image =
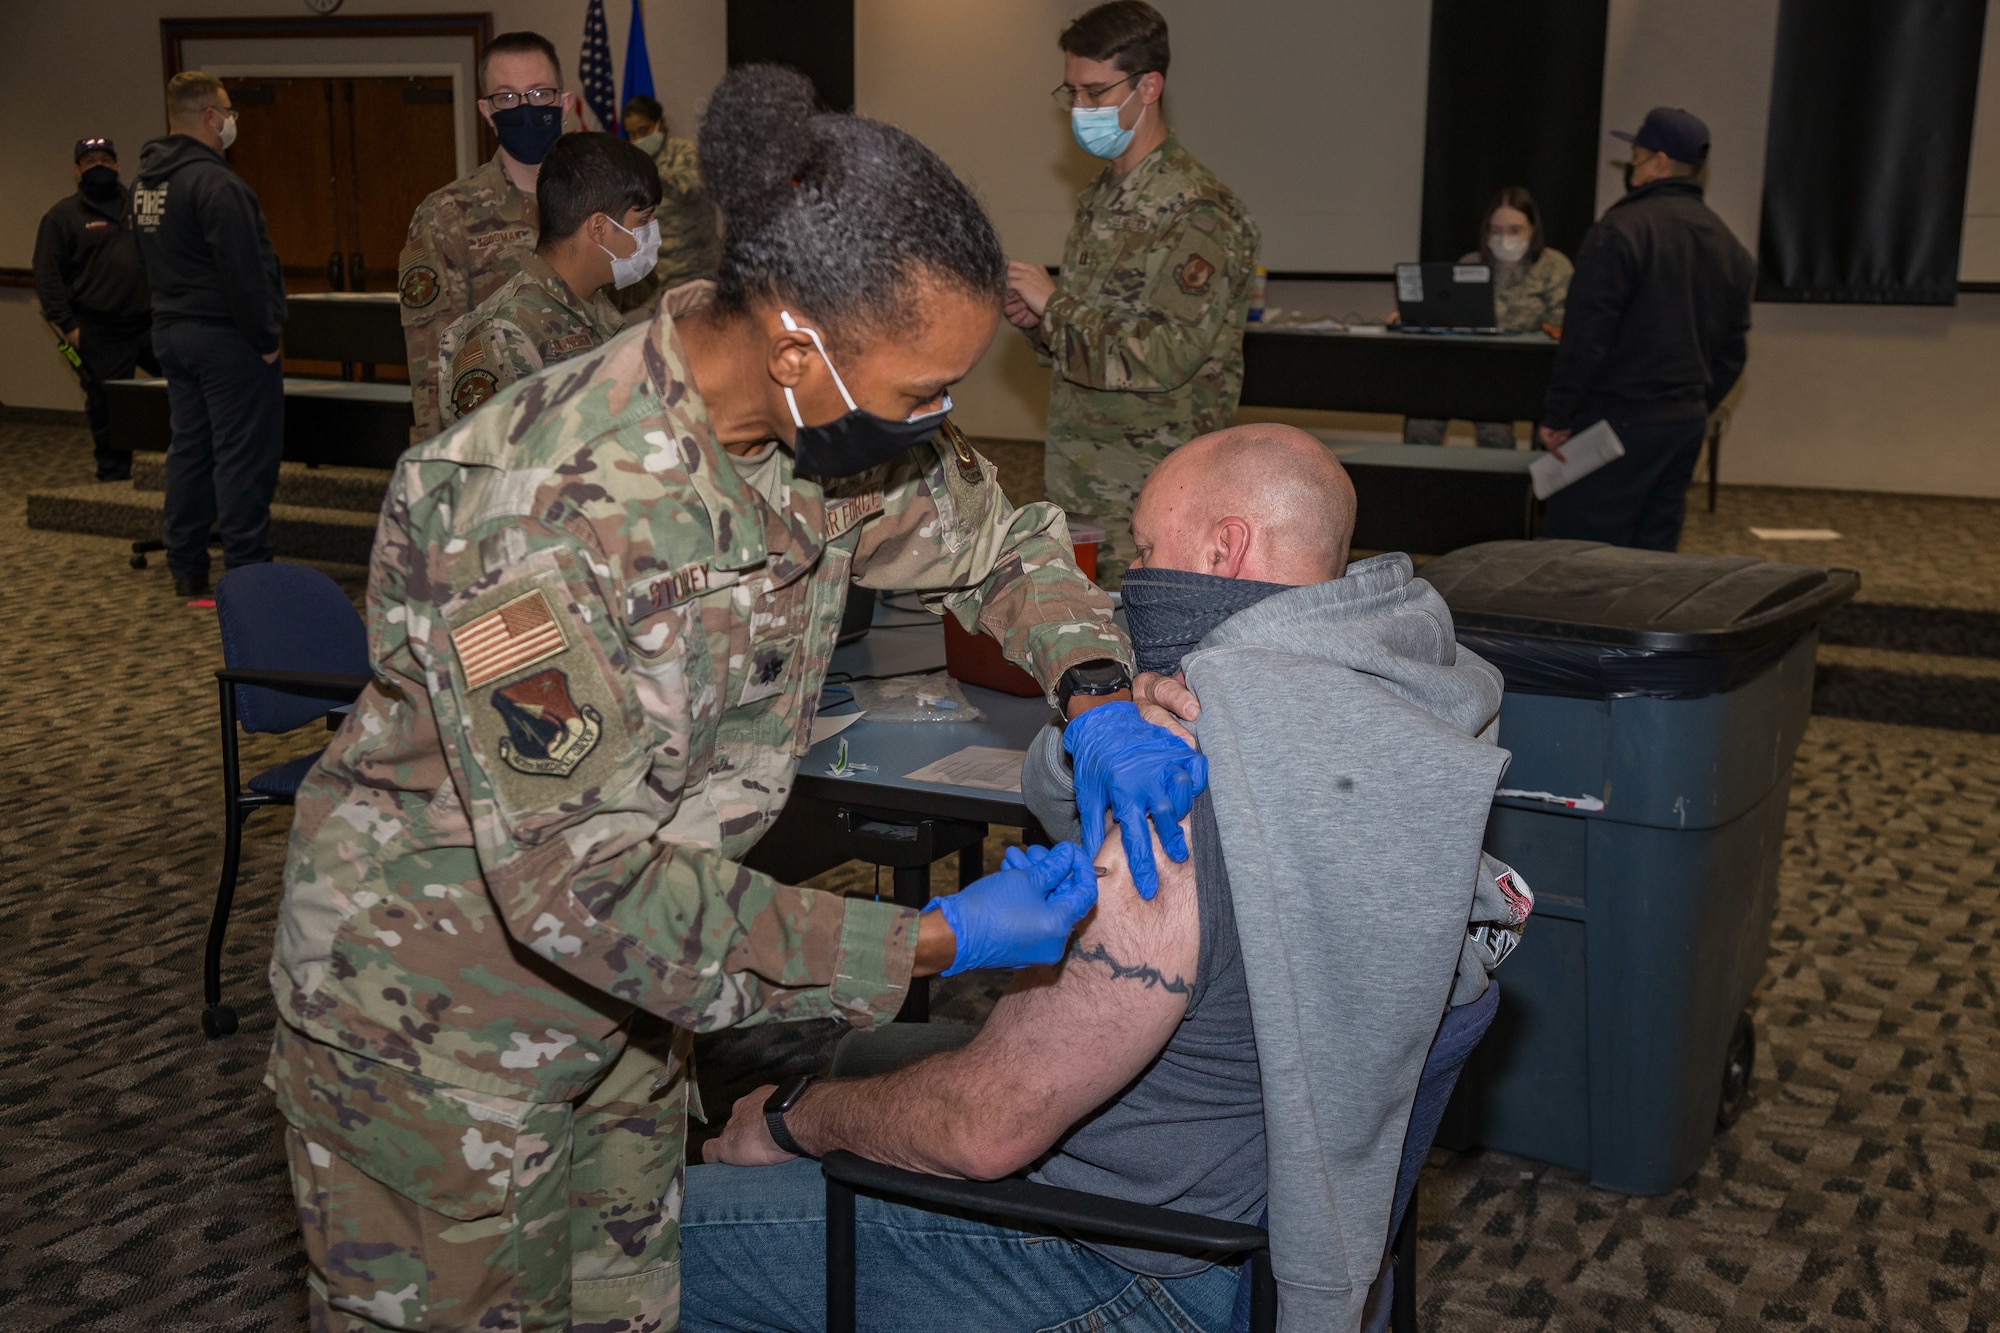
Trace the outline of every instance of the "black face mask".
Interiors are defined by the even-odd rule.
[[[1634,164],[1629,161],[1624,165],[1622,174],[1624,190],[1628,193],[1634,189]]]
[[[79,183],[81,191],[89,198],[100,201],[116,198],[120,189],[120,180],[117,168],[100,164],[87,169],[82,173]]]
[[[542,107],[525,104],[492,113],[492,123],[501,147],[516,161],[528,165],[538,165],[562,133],[563,107],[559,101],[555,106]]]
[[[1271,596],[1290,590],[1288,585],[1141,566],[1126,570],[1120,592],[1139,671],[1170,675],[1180,671],[1182,659],[1225,620]]]
[[[827,354],[816,330],[800,328],[788,311],[780,314],[786,329],[807,332],[825,362],[850,411],[822,425],[807,426],[800,416],[793,390],[788,386],[784,392],[795,423],[794,463],[796,472],[827,478],[849,477],[889,462],[934,436],[953,407],[948,393],[940,410],[900,421],[881,418],[857,406]]]

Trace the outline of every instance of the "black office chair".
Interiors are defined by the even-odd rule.
[[[221,956],[239,868],[243,823],[257,809],[293,804],[300,783],[321,752],[319,748],[241,780],[238,731],[271,734],[288,732],[320,720],[333,730],[340,722],[339,705],[352,703],[370,678],[365,627],[345,593],[326,575],[307,566],[267,563],[230,569],[218,582],[214,592],[226,666],[215,672],[219,692],[224,794],[224,857],[204,953],[202,1031],[213,1040],[237,1030],[237,1013],[221,999]]]
[[[1275,1333],[1277,1300],[1265,1228],[1008,1178],[991,1182],[953,1179],[906,1171],[838,1150],[821,1159],[826,1186],[826,1292],[828,1333],[857,1333],[855,1194],[862,1193],[916,1207],[966,1212],[993,1221],[1155,1250],[1220,1259],[1245,1256],[1249,1333]],[[1391,1220],[1392,1292],[1388,1324],[1393,1333],[1417,1333],[1416,1262],[1417,1179],[1439,1125],[1436,1117],[1410,1124]],[[1442,1111],[1471,1052],[1490,1027],[1500,1002],[1497,982],[1478,1000],[1446,1012],[1420,1078],[1418,1101]],[[834,1072],[872,1073],[892,1066],[856,1061],[852,1071],[843,1071],[838,1054]],[[939,1034],[939,1049],[964,1040]]]

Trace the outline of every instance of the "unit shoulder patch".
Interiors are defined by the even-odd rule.
[[[455,376],[452,389],[452,403],[454,411],[461,420],[499,391],[500,386],[497,376],[490,370],[483,368],[474,368]]]
[[[499,738],[496,746],[501,760],[516,771],[537,776],[568,777],[596,749],[604,725],[598,708],[575,701],[565,671],[551,667],[493,692],[489,700],[504,722],[507,733]]]
[[[436,299],[440,290],[437,271],[427,263],[420,263],[404,269],[399,284],[399,294],[403,305],[414,309],[426,307]]]
[[[1207,293],[1210,281],[1216,271],[1216,266],[1200,254],[1191,254],[1175,272],[1176,281],[1183,291],[1191,295],[1202,295]]]

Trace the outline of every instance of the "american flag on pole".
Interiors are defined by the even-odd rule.
[[[603,0],[589,0],[584,29],[580,66],[583,102],[597,123],[594,128],[615,133],[618,123],[617,96]]]
[[[491,680],[564,651],[567,643],[542,591],[538,589],[514,599],[452,631],[451,637],[466,678],[467,689],[474,689]]]

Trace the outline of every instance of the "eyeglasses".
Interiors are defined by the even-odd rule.
[[[538,107],[547,107],[557,104],[562,98],[562,90],[554,87],[537,87],[525,93],[508,91],[491,94],[482,100],[492,109],[502,111],[512,109],[524,103]]]
[[[1089,107],[1100,105],[1105,97],[1120,86],[1143,76],[1143,72],[1127,76],[1109,84],[1074,86],[1063,84],[1051,90],[1051,96],[1061,110],[1069,111],[1079,104]]]

